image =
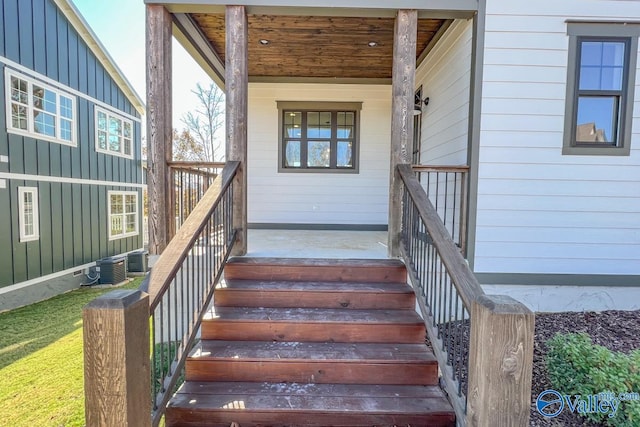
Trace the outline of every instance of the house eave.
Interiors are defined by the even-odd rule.
[[[144,115],[146,108],[144,103],[131,84],[120,69],[73,3],[69,0],[54,0],[54,2],[76,30],[80,36],[97,58],[115,82],[135,108],[139,114]]]

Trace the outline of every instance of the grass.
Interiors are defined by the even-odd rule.
[[[2,425],[18,427],[47,426],[84,426],[82,309],[87,303],[112,289],[100,289],[82,288],[39,303],[0,314],[0,413],[2,417]],[[135,289],[141,284],[141,277],[118,289]]]

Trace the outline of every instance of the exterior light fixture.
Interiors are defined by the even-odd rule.
[[[422,113],[423,103],[425,107],[428,105],[430,100],[429,97],[427,97],[423,99],[422,100],[419,93],[416,93],[414,103],[414,109],[413,114],[415,115],[419,115]]]
[[[270,44],[270,41],[266,39],[260,39],[259,42],[261,45],[266,46]]]
[[[374,48],[372,47],[376,47],[378,46],[378,42],[374,41],[369,41],[368,44],[368,46]]]

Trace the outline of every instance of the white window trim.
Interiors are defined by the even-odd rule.
[[[26,242],[39,240],[39,216],[38,187],[18,187],[18,207],[19,215],[18,215],[20,242]],[[33,196],[33,234],[25,235],[24,224],[25,207],[24,204],[24,195],[30,192]]]
[[[58,89],[44,82],[11,69],[5,66],[5,89],[6,127],[8,133],[31,137],[36,139],[43,140],[73,147],[77,147],[77,121],[76,96]],[[11,96],[11,80],[12,76],[27,82],[30,88],[35,84],[56,94],[57,105],[56,118],[56,137],[50,136],[35,132],[34,127],[35,123],[33,115],[33,95],[32,90],[28,89],[27,125],[27,130],[13,127],[13,123],[11,113],[11,105],[12,101]],[[61,129],[60,124],[60,96],[63,96],[71,100],[72,115],[71,122],[71,141],[66,140],[59,137]]]
[[[107,225],[108,237],[109,241],[115,240],[128,237],[135,236],[139,235],[139,222],[140,214],[138,204],[138,192],[132,191],[107,191],[107,207],[108,211],[107,220],[108,220]],[[124,213],[122,214],[123,218],[123,234],[112,235],[111,232],[111,195],[121,195],[123,198],[123,205]],[[131,195],[135,196],[136,200],[136,212],[135,231],[128,233],[124,232],[126,222],[124,217],[126,216],[126,205],[124,199],[125,195]]]
[[[94,122],[95,132],[94,136],[95,140],[95,148],[97,152],[121,157],[130,159],[134,158],[135,139],[133,134],[134,130],[133,122],[120,114],[116,114],[108,110],[95,106],[94,111]],[[115,118],[122,121],[124,129],[124,123],[129,123],[131,130],[131,155],[124,154],[124,142],[121,143],[121,152],[112,151],[109,149],[108,132],[108,125],[107,128],[107,149],[100,148],[98,134],[99,131],[98,126],[98,114],[99,112],[107,115],[107,121],[108,123],[110,118]]]

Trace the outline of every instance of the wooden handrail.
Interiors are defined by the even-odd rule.
[[[478,281],[469,268],[467,262],[461,254],[459,249],[454,243],[449,233],[416,177],[412,166],[408,164],[397,165],[397,171],[409,194],[414,201],[418,212],[421,217],[446,268],[465,305],[470,308],[473,302],[484,293]]]
[[[396,167],[397,178],[404,184],[401,252],[407,266],[410,281],[416,291],[429,338],[442,372],[442,385],[448,393],[457,416],[457,425],[479,427],[528,425],[531,399],[531,376],[533,359],[534,315],[527,307],[508,296],[486,295],[448,232],[418,179],[411,165],[403,164]],[[466,338],[462,329],[468,320]],[[457,307],[461,299],[463,307],[462,311]],[[466,385],[463,384],[466,370]]]
[[[414,172],[439,172],[462,173],[469,172],[469,166],[465,165],[410,165]]]
[[[150,297],[150,313],[154,310],[160,301],[160,299],[175,276],[198,236],[207,224],[207,220],[216,207],[225,191],[231,184],[239,167],[240,162],[235,161],[226,163],[221,173],[214,181],[198,204],[187,218],[156,262],[149,279],[147,291]]]
[[[226,162],[205,162],[177,161],[170,161],[166,163],[169,167],[184,168],[224,168]]]

